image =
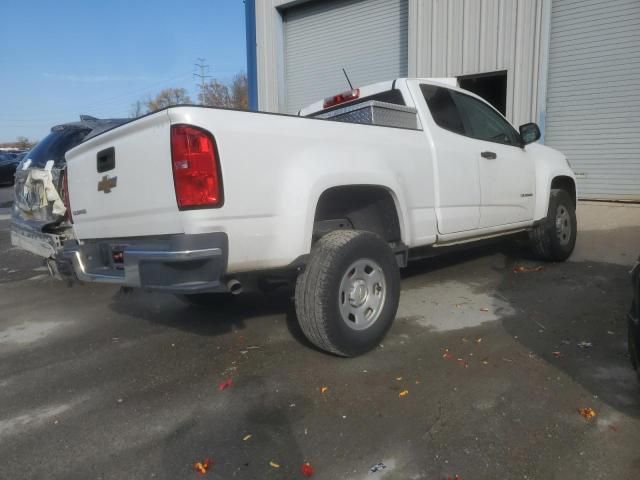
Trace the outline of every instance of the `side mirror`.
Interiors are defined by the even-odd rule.
[[[521,138],[524,146],[534,142],[538,141],[541,137],[541,133],[539,128],[537,124],[533,123],[529,123],[522,125],[519,129]]]

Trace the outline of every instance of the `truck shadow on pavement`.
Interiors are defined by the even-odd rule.
[[[191,305],[171,295],[135,291],[130,293],[122,290],[112,298],[109,308],[116,313],[135,317],[154,324],[162,325],[202,336],[218,336],[237,330],[245,330],[247,321],[258,321],[268,316],[285,314],[292,307],[288,294],[280,292],[276,295],[246,294],[231,298],[228,302],[212,307]]]
[[[402,274],[403,283],[419,280],[423,276],[431,283],[445,279],[473,283],[471,288],[510,305],[513,313],[498,314],[500,324],[505,332],[528,351],[529,355],[549,364],[578,384],[600,401],[630,416],[640,417],[639,387],[629,361],[626,341],[626,315],[631,297],[628,267],[606,263],[586,262],[547,263],[535,261],[525,246],[511,239],[499,241],[478,247],[446,254],[412,263]],[[166,295],[140,293],[116,295],[110,306],[113,311],[203,336],[216,336],[246,328],[249,322],[258,324],[267,317],[284,315],[289,334],[305,348],[316,349],[304,336],[298,325],[289,289],[282,289],[268,295],[248,294],[235,297],[229,303],[215,309],[190,306]],[[480,261],[485,272],[488,264],[492,274],[498,278],[497,284],[456,274],[460,269]],[[514,268],[519,265],[542,266],[542,271],[515,273]],[[607,235],[615,236],[616,232],[608,231]],[[270,329],[268,324],[259,328]]]

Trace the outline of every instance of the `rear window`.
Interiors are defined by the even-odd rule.
[[[81,143],[90,130],[77,128],[66,128],[59,130],[53,131],[37,144],[25,157],[25,159],[31,159],[31,166],[43,168],[49,160],[53,160],[56,168],[65,164],[65,153]]]
[[[442,88],[427,84],[421,84],[420,87],[435,123],[442,128],[451,131],[455,133],[464,135],[466,134],[463,122],[457,107],[448,89]]]

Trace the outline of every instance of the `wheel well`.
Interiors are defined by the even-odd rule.
[[[343,186],[329,189],[322,193],[317,205],[314,220],[313,241],[334,230],[345,229],[355,229],[373,232],[379,235],[388,242],[400,242],[401,234],[399,219],[395,203],[390,193],[386,188],[377,186]]]
[[[567,191],[571,197],[575,206],[577,203],[576,188],[574,180],[570,177],[564,176],[555,177],[552,181],[551,189],[561,189]]]

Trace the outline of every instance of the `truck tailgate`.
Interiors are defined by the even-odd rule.
[[[175,195],[171,159],[170,134],[170,122],[167,111],[162,111],[120,126],[87,141],[67,153],[69,196],[75,232],[78,240],[174,234],[183,232]]]

